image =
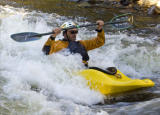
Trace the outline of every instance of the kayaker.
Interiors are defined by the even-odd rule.
[[[76,24],[74,22],[70,21],[71,22],[66,22],[60,27],[56,28],[52,31],[55,33],[51,35],[48,39],[44,45],[42,51],[47,55],[51,55],[49,54],[55,53],[64,49],[70,49],[68,50],[72,53],[78,53],[82,56],[82,60],[86,67],[87,65],[88,67],[88,63],[89,57],[87,51],[97,48],[103,45],[104,45],[105,41],[105,36],[103,28],[104,24],[105,23],[101,20],[96,21],[97,25],[98,23],[97,27],[96,32],[97,30],[97,35],[96,37],[89,40],[82,40],[76,41],[76,36],[78,33],[78,29],[76,28],[70,29],[63,31],[63,36],[65,37],[61,40],[55,40],[56,36],[60,34],[62,30],[62,28],[67,28],[72,26],[76,26]]]

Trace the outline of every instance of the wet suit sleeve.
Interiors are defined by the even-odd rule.
[[[103,45],[104,45],[105,41],[105,37],[104,30],[98,30],[97,33],[98,31],[97,37],[94,38],[90,40],[81,40],[80,43],[84,46],[87,51],[97,48]]]
[[[50,53],[51,47],[54,43],[55,42],[55,38],[53,37],[49,37],[45,44],[44,45],[42,49],[42,51],[43,51],[45,55],[49,55]]]

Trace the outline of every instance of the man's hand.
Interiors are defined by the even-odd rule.
[[[100,30],[102,29],[104,25],[104,21],[100,20],[96,21],[97,25],[98,23],[97,29]]]
[[[53,31],[52,37],[56,37],[57,35],[61,33],[62,29],[61,31],[61,28],[55,28]]]

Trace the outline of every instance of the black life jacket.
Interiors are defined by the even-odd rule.
[[[71,53],[79,53],[82,57],[83,62],[84,61],[88,61],[89,60],[89,56],[84,46],[78,41],[68,41],[69,43],[68,47],[67,47]]]

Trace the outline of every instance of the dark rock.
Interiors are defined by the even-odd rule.
[[[127,6],[131,3],[130,0],[120,0],[120,4],[124,6]]]
[[[148,14],[150,15],[155,14],[155,6],[153,6],[148,9]]]

